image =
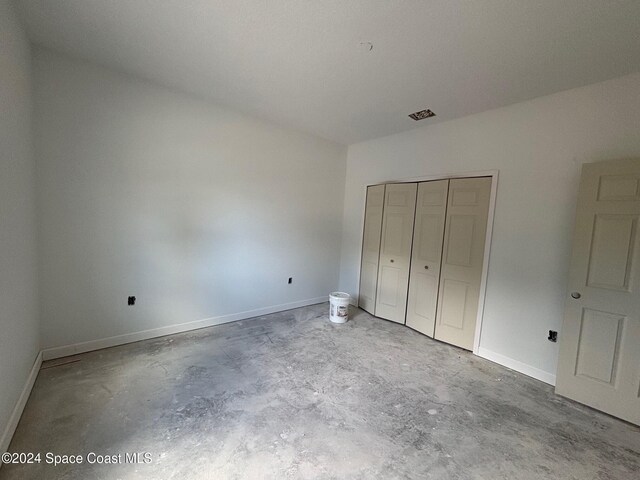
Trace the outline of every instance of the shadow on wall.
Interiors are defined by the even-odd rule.
[[[91,339],[194,321],[312,298],[327,294],[332,287],[325,279],[337,276],[338,254],[327,241],[328,233],[335,230],[335,219],[330,208],[309,207],[303,193],[299,192],[300,202],[292,202],[287,196],[275,194],[267,187],[254,191],[214,188],[201,184],[197,190],[188,190],[166,178],[156,183],[146,181],[141,185],[107,185],[93,191],[90,202],[84,203],[79,217],[87,219],[81,226],[83,235],[75,240],[75,247],[65,263],[65,270],[76,270],[70,275],[75,287],[64,292],[83,291],[81,302],[75,301],[83,315],[75,319],[90,332],[92,324],[110,323]],[[135,294],[138,300],[134,307],[126,307],[126,297]],[[291,275],[295,279],[290,286],[286,281]],[[118,216],[113,212],[127,212]]]

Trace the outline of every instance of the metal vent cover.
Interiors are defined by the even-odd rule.
[[[434,112],[429,109],[426,109],[407,115],[411,118],[416,121],[436,116]]]

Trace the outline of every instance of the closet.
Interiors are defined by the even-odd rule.
[[[361,268],[359,306],[377,317],[404,324],[431,337],[471,350],[473,346],[481,285],[492,177],[474,177],[437,180],[414,183],[395,183],[371,186],[367,190]]]

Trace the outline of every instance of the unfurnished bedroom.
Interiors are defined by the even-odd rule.
[[[281,479],[638,480],[640,471],[640,2],[632,0],[181,0],[0,0],[0,480]]]

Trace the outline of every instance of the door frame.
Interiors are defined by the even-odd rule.
[[[368,187],[382,184],[403,183],[411,183],[460,178],[491,177],[491,189],[485,241],[485,245],[481,280],[473,348],[473,353],[479,356],[480,343],[481,339],[486,293],[486,289],[490,256],[496,202],[499,170],[476,171],[447,174],[439,174],[379,181],[372,183],[363,184],[364,193],[363,217],[361,223],[361,233],[360,238],[364,237],[364,213],[366,213],[366,195]],[[360,254],[357,275],[357,284],[358,294],[356,306],[359,306],[360,288],[360,279],[362,263],[362,254]],[[362,251],[362,242],[360,248]]]

